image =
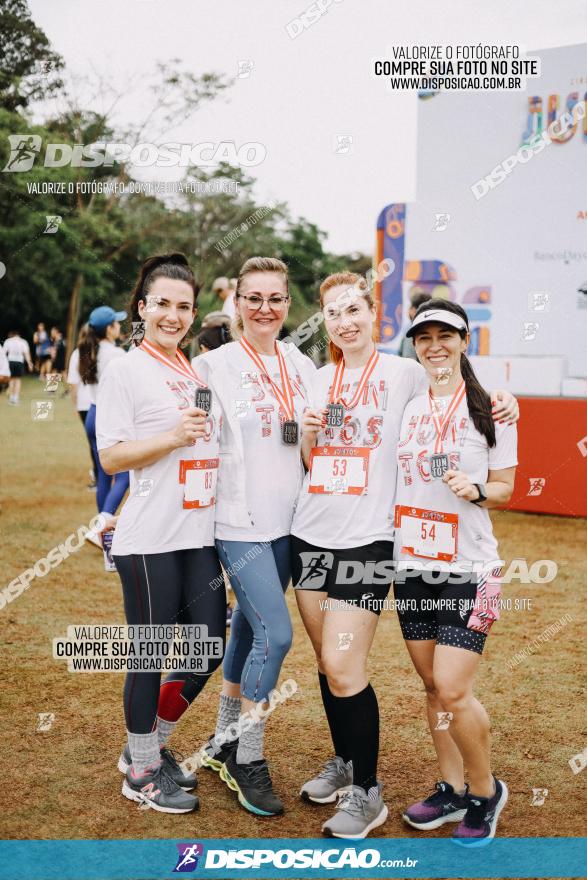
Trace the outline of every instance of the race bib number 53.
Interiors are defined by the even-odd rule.
[[[308,491],[312,493],[335,494],[363,494],[367,493],[370,448],[316,447],[311,451],[310,462],[310,481]]]
[[[203,508],[213,505],[215,501],[216,488],[219,458],[204,460],[200,459],[180,461],[179,481],[184,487],[183,509]]]

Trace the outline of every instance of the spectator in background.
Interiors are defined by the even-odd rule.
[[[408,317],[411,325],[417,310],[422,304],[431,299],[431,294],[425,291],[417,289],[410,294],[410,306],[408,310]],[[409,357],[418,360],[412,339],[404,335],[400,345],[399,354],[402,357]]]
[[[215,279],[212,285],[212,291],[219,297],[222,302],[221,312],[229,316],[231,320],[235,317],[234,289],[231,285],[231,283],[227,277],[222,276]]]
[[[203,319],[200,332],[198,333],[197,340],[200,352],[204,353],[217,348],[231,341],[230,326],[231,320],[228,315],[220,311],[215,311],[210,313]]]
[[[11,376],[10,371],[9,363],[3,348],[4,347],[0,346],[0,393],[2,393],[9,384]]]
[[[63,335],[58,327],[54,326],[51,330],[51,335],[52,347],[51,351],[52,361],[52,373],[59,375],[59,383],[64,379],[66,349]]]
[[[51,341],[43,323],[41,322],[37,324],[37,329],[33,337],[33,342],[35,345],[35,352],[38,364],[39,373],[39,377],[43,382],[46,377],[51,371],[52,367],[51,356]]]
[[[80,329],[77,342],[78,347],[73,351],[69,361],[69,367],[67,377],[72,402],[85,428],[86,418],[92,402],[90,388],[82,382],[79,372],[79,346],[86,344],[89,328],[89,324],[84,324]],[[90,482],[88,489],[92,490],[96,488],[97,464],[95,454],[89,439],[86,434],[92,461],[92,467],[89,472]]]
[[[21,337],[18,331],[11,331],[3,346],[4,353],[8,361],[10,373],[9,392],[9,405],[18,405],[20,401],[21,379],[24,373],[25,360],[31,373],[33,370],[33,365],[31,359],[29,346],[27,341]]]

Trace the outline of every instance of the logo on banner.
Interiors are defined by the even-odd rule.
[[[192,872],[197,868],[199,859],[203,855],[204,849],[203,845],[199,843],[182,843],[176,844],[178,851],[178,858],[177,863],[173,871],[175,873],[183,873]]]

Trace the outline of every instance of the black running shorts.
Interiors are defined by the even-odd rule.
[[[295,589],[325,592],[329,598],[345,602],[381,614],[383,601],[387,598],[393,576],[393,541],[380,540],[354,548],[342,549],[331,549],[316,547],[292,535],[291,540],[292,581]]]
[[[499,589],[497,580],[482,576],[467,574],[436,573],[427,578],[420,572],[412,571],[399,574],[393,586],[396,606],[403,637],[407,640],[436,640],[437,644],[458,647],[481,654],[491,625],[498,616]]]

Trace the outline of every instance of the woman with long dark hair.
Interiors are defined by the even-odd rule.
[[[127,672],[124,690],[124,709],[128,740],[117,765],[125,775],[122,794],[133,801],[146,800],[153,809],[177,814],[197,809],[198,799],[187,792],[198,784],[195,775],[184,775],[174,753],[165,745],[181,716],[197,696],[222,660],[225,635],[225,598],[221,570],[214,543],[214,521],[221,415],[217,400],[180,350],[197,313],[196,302],[200,288],[183,253],[174,253],[147,258],[141,269],[131,297],[130,311],[135,327],[142,322],[143,340],[127,355],[109,364],[100,384],[97,408],[97,432],[101,463],[108,474],[131,471],[131,491],[116,524],[111,550],[122,584],[126,618],[129,625],[172,624],[199,625],[203,638],[221,648],[208,657],[207,666],[199,673],[174,672],[161,683],[160,671]]]
[[[82,381],[89,389],[90,405],[85,421],[85,430],[97,464],[96,484],[96,501],[98,512],[104,516],[104,524],[111,522],[129,486],[129,477],[127,472],[116,473],[114,478],[105,471],[99,460],[96,436],[96,411],[98,388],[107,365],[114,359],[124,356],[126,352],[115,344],[120,335],[120,322],[126,319],[127,313],[123,311],[117,312],[109,306],[101,306],[94,309],[89,316],[87,331],[79,343],[79,373]],[[101,546],[100,540],[94,532],[89,532],[86,539]]]
[[[468,317],[460,305],[435,298],[419,307],[407,335],[413,338],[418,359],[427,372],[428,387],[408,404],[404,413],[397,455],[401,475],[397,485],[395,517],[396,530],[395,557],[402,566],[394,583],[399,619],[408,652],[426,690],[427,716],[442,778],[432,795],[406,809],[403,818],[410,826],[427,831],[448,822],[459,822],[452,838],[464,845],[483,845],[494,836],[498,817],[508,798],[506,784],[491,774],[489,720],[485,709],[473,693],[474,681],[487,635],[498,613],[500,561],[488,509],[508,503],[513,490],[517,460],[516,425],[494,422],[490,397],[479,384],[465,352],[470,338]]]

